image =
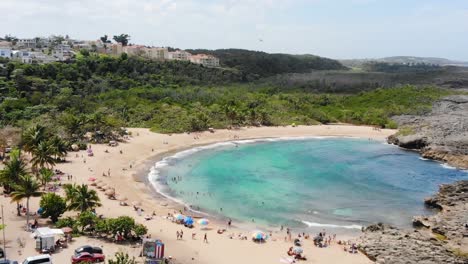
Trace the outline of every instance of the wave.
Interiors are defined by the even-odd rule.
[[[323,227],[336,228],[353,229],[357,229],[361,230],[362,228],[362,226],[358,225],[340,225],[328,224],[314,223],[316,222],[300,221],[305,224],[309,227]]]
[[[419,159],[424,161],[428,161],[431,159],[423,158],[424,157],[419,157]]]
[[[441,163],[440,165],[445,168],[447,169],[456,170],[457,170],[457,168],[449,165],[445,163]]]

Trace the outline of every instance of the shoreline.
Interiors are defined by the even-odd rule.
[[[383,141],[387,136],[397,132],[393,130],[376,130],[371,127],[340,125],[323,126],[275,127],[243,128],[236,130],[217,130],[213,133],[207,132],[198,133],[165,135],[151,132],[147,129],[130,128],[132,135],[127,142],[122,142],[116,148],[103,145],[91,145],[95,156],[87,157],[86,151],[72,152],[68,154],[66,163],[57,164],[56,168],[73,176],[71,180],[63,179],[61,183],[89,184],[89,178],[94,177],[116,190],[117,198],[126,197],[129,205],[135,201],[141,203],[144,211],[141,216],[130,206],[120,206],[118,200],[109,200],[102,191],[96,189],[103,205],[95,210],[106,217],[131,216],[137,222],[146,225],[151,237],[160,239],[166,243],[166,256],[173,256],[177,263],[215,264],[219,263],[232,264],[243,262],[247,259],[252,263],[262,264],[277,263],[279,259],[287,258],[286,252],[292,243],[284,241],[285,231],[281,232],[272,228],[273,237],[264,244],[258,244],[236,238],[239,233],[250,235],[249,228],[244,229],[236,222],[222,235],[216,233],[216,229],[227,226],[223,221],[210,223],[212,230],[201,231],[198,227],[189,230],[166,219],[167,214],[181,209],[181,205],[169,202],[154,190],[147,179],[150,168],[159,160],[170,154],[179,152],[183,149],[188,149],[220,142],[244,139],[313,136],[330,136],[371,138]],[[35,243],[27,232],[21,231],[25,223],[25,216],[18,217],[15,213],[15,205],[11,203],[9,198],[3,197],[1,202],[5,204],[5,216],[8,253],[11,259],[20,260],[37,254],[34,250]],[[304,240],[304,250],[308,260],[301,263],[311,263],[320,264],[339,263],[356,264],[371,263],[363,254],[348,254],[336,243],[326,249],[315,248],[310,240]],[[111,259],[115,252],[122,251],[138,258],[138,249],[88,237],[78,237],[72,245],[53,255],[54,262],[67,264],[73,249],[84,244],[104,246],[106,257]],[[31,198],[30,207],[33,212],[39,208],[39,198]],[[177,240],[175,234],[182,229],[186,232],[183,240]],[[38,219],[41,226],[50,226],[48,219]],[[357,239],[357,236],[348,237],[338,235],[337,240]],[[152,220],[145,220],[144,215],[151,215],[151,211],[157,214]],[[204,233],[208,234],[209,243],[202,243]],[[18,246],[18,239],[25,240],[26,247]],[[67,212],[64,216],[74,216],[77,212]],[[194,240],[189,237],[191,233],[197,234]],[[230,239],[230,234],[235,234],[234,238]],[[58,192],[63,196],[63,189]],[[298,235],[294,231],[293,238]]]
[[[156,165],[168,158],[172,158],[176,155],[181,154],[187,151],[193,150],[193,152],[183,156],[183,158],[208,149],[212,149],[229,144],[254,144],[260,142],[272,142],[294,140],[323,139],[324,138],[336,138],[363,139],[362,137],[344,136],[298,136],[296,137],[262,137],[243,139],[239,139],[198,144],[193,145],[157,154],[153,157],[149,157],[141,166],[140,171],[134,175],[140,182],[144,182],[152,186],[149,192],[157,199],[163,199],[174,207],[183,206],[194,218],[209,217],[218,225],[222,225],[229,217],[223,214],[206,212],[202,209],[198,210],[194,210],[191,206],[184,201],[177,198],[168,193],[164,193],[162,190],[158,190],[155,183],[150,180],[150,174]],[[332,228],[335,233],[349,237],[359,236],[364,225],[352,224],[344,226],[331,224],[299,221],[306,227],[294,227],[290,229],[297,231],[307,228],[319,229],[328,228]],[[255,228],[264,230],[269,232],[280,228],[280,225],[261,225],[256,224],[254,225],[247,221],[243,220],[235,220],[240,224],[235,227],[245,230]],[[372,139],[375,141],[390,145],[385,140],[379,139]]]

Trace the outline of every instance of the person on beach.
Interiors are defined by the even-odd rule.
[[[228,223],[228,227],[231,227],[232,221],[229,217]]]
[[[181,230],[180,233],[180,238],[182,241],[183,237],[183,230]]]
[[[180,235],[179,231],[176,232],[177,238],[178,241],[180,237]]]
[[[204,235],[204,243],[208,243],[207,234],[206,232]]]

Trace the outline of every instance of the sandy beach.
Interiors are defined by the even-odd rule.
[[[208,132],[187,134],[175,134],[171,135],[152,133],[147,129],[131,128],[132,135],[127,142],[120,143],[115,148],[104,145],[91,145],[95,156],[87,157],[85,151],[68,153],[67,163],[57,164],[56,168],[73,176],[72,180],[63,179],[63,183],[89,183],[88,178],[94,177],[115,188],[117,195],[127,197],[129,204],[134,201],[141,202],[145,212],[139,217],[132,206],[120,206],[118,201],[108,199],[103,192],[98,191],[103,205],[97,209],[97,213],[109,218],[124,215],[133,216],[136,221],[146,225],[152,238],[162,239],[166,246],[166,256],[171,256],[180,263],[224,264],[251,263],[263,264],[272,263],[280,263],[281,259],[287,258],[286,251],[293,243],[284,241],[285,233],[273,229],[273,237],[264,244],[256,244],[248,240],[231,239],[227,236],[232,233],[243,233],[250,237],[251,230],[244,230],[235,226],[220,236],[216,231],[218,227],[226,228],[226,223],[212,223],[213,230],[203,232],[197,227],[189,229],[171,222],[164,217],[168,214],[182,209],[181,205],[175,204],[156,194],[146,179],[150,167],[165,155],[196,146],[231,140],[236,140],[275,137],[326,136],[347,136],[382,140],[397,131],[388,129],[376,130],[372,127],[343,125],[323,125],[319,126],[277,127],[242,128],[237,130],[217,130],[213,133]],[[34,241],[24,229],[25,216],[17,217],[15,204],[10,203],[9,197],[2,197],[1,202],[4,206],[8,258],[21,261],[27,256],[38,255],[34,250]],[[361,264],[373,263],[361,254],[351,254],[344,252],[342,246],[334,244],[328,248],[317,248],[309,238],[304,245],[304,252],[308,260],[301,263],[331,264],[336,263]],[[54,263],[70,263],[70,257],[74,248],[86,244],[102,246],[107,257],[112,257],[118,250],[136,256],[139,249],[85,237],[77,237],[68,248],[53,254]],[[30,201],[31,211],[37,211],[40,199],[36,198]],[[146,221],[143,216],[154,211],[157,215],[154,219]],[[184,240],[176,240],[176,231],[184,230]],[[51,225],[46,219],[38,219],[41,226]],[[210,243],[203,243],[203,236],[206,232]],[[19,245],[18,240],[24,241],[24,248]],[[197,232],[195,241],[190,235]],[[67,212],[66,215],[73,215],[77,212]],[[102,176],[109,172],[111,176]],[[337,240],[343,238],[338,235]]]

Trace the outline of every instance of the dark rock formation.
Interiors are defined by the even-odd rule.
[[[397,116],[393,118],[398,124],[401,130],[400,132],[393,136],[389,137],[388,142],[405,148],[419,150],[423,157],[442,161],[461,168],[468,168],[468,96],[463,95],[445,97],[434,104],[431,113],[424,116]],[[404,128],[407,133],[402,133]]]
[[[445,185],[440,186],[440,190],[438,194],[425,200],[426,205],[440,210],[436,215],[430,216],[416,217],[412,220],[417,229],[404,230],[400,230],[392,226],[381,224],[372,225],[364,229],[364,235],[359,239],[360,250],[372,260],[382,264],[398,264],[408,263],[431,264],[451,263],[452,264],[468,264],[468,181],[460,181],[453,184]]]

